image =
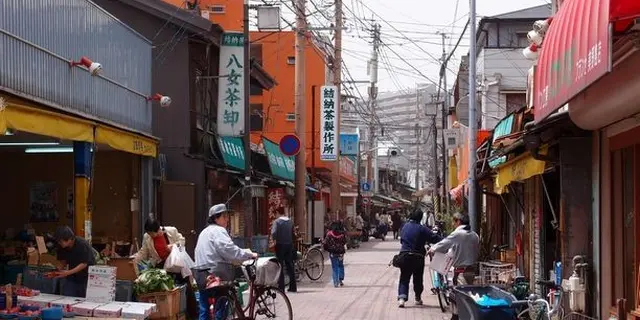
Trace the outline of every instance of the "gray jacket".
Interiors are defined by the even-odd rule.
[[[195,263],[197,267],[200,267],[214,265],[221,262],[234,263],[245,261],[251,259],[253,256],[251,252],[244,251],[233,242],[226,229],[220,226],[213,224],[211,224],[200,233],[195,250]]]
[[[294,226],[292,221],[287,216],[282,216],[274,220],[272,224],[271,231],[272,240],[278,245],[293,245],[293,230]]]
[[[454,230],[450,235],[433,246],[431,250],[436,252],[445,253],[451,249],[454,255],[453,266],[456,267],[463,267],[474,266],[477,262],[479,251],[479,238],[478,234],[472,231],[465,225],[461,225]]]

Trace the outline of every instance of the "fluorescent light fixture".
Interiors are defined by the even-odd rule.
[[[25,149],[25,153],[33,153],[31,154],[38,153],[72,153],[74,152],[73,147],[45,147],[39,148],[27,148]],[[93,152],[93,148],[89,151]]]
[[[15,147],[24,146],[28,147],[35,146],[56,146],[60,144],[59,142],[2,142],[1,144],[0,142],[0,146],[11,147]]]
[[[72,153],[74,148],[70,147],[53,147],[51,148],[27,148],[25,149],[25,153]]]

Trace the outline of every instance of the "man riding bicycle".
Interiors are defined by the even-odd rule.
[[[429,255],[435,252],[446,253],[451,249],[454,255],[453,258],[454,276],[453,281],[454,285],[472,285],[474,281],[476,273],[476,268],[479,250],[479,238],[478,234],[471,230],[469,223],[468,216],[458,212],[453,215],[453,222],[456,229],[447,237],[430,248]],[[455,308],[453,313],[452,320],[457,320],[458,318]]]
[[[195,250],[195,264],[199,268],[213,267],[220,263],[227,264],[236,263],[258,258],[257,254],[250,251],[242,249],[235,244],[233,242],[227,231],[227,229],[232,211],[227,209],[226,204],[218,204],[211,207],[208,214],[207,227],[200,233]],[[210,320],[209,310],[210,306],[210,299],[213,298],[211,291],[200,287],[199,296],[199,320]]]

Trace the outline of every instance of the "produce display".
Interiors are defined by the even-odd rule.
[[[8,310],[0,310],[0,315],[3,319],[16,317],[25,318],[36,318],[40,316],[41,311],[39,306],[25,305],[15,307]]]
[[[40,291],[31,289],[27,287],[21,286],[17,286],[13,285],[11,286],[13,294],[18,295],[16,296],[31,297],[36,296],[40,294]],[[6,286],[2,286],[1,288],[0,286],[0,294],[4,295],[5,294],[6,294],[7,287]]]
[[[150,293],[161,292],[167,292],[172,290],[176,287],[173,279],[165,270],[161,269],[147,269],[142,272],[134,282],[134,291],[136,295],[142,295]]]

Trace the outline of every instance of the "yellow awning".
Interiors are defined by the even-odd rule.
[[[44,110],[36,107],[25,105],[22,100],[9,98],[0,94],[0,133],[4,133],[7,129],[11,129],[65,140],[76,141],[94,142],[104,144],[121,151],[144,156],[156,157],[158,152],[158,141],[154,139],[134,133],[111,127],[107,125],[52,111]]]
[[[36,108],[4,101],[4,105],[0,106],[0,132],[4,133],[7,129],[11,129],[68,140],[77,141],[94,142],[94,137],[93,130],[95,123],[90,121],[81,119],[66,115]]]
[[[98,125],[96,129],[96,142],[108,145],[113,148],[122,151],[143,156],[156,157],[158,152],[158,145],[156,140],[125,131],[101,125]]]
[[[527,153],[512,160],[497,168],[497,175],[494,184],[494,192],[500,194],[504,192],[507,185],[515,181],[522,181],[532,177],[544,173],[546,162],[544,161],[534,159],[528,152]],[[540,154],[547,155],[547,147],[543,147],[540,151]]]
[[[449,158],[448,171],[448,186],[453,189],[454,188],[459,184],[458,179],[458,172],[456,156],[454,154],[453,156]]]

